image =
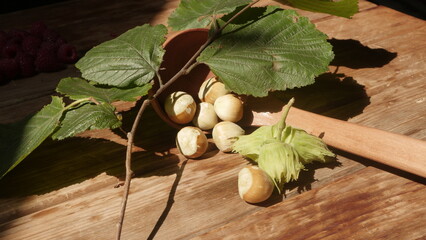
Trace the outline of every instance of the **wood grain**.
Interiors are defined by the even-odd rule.
[[[424,178],[417,178],[338,150],[337,163],[330,165],[312,164],[298,182],[287,184],[285,197],[274,194],[272,198],[260,205],[249,205],[240,200],[236,188],[237,172],[249,163],[238,155],[219,153],[213,146],[203,159],[185,161],[173,146],[175,130],[168,127],[150,109],[142,122],[136,144],[140,148],[134,159],[135,176],[132,186],[122,239],[242,239],[260,235],[257,239],[281,239],[288,235],[292,239],[426,239],[426,234],[423,225],[426,216]],[[424,63],[426,52],[424,40],[426,32],[424,21],[360,0],[360,12],[352,20],[301,11],[303,15],[310,17],[320,30],[334,40],[337,60],[330,66],[331,73],[322,75],[313,87],[282,93],[284,98],[294,94],[298,106],[304,109],[356,123],[425,140],[426,134],[425,82]],[[113,187],[122,179],[125,149],[118,133],[94,132],[86,134],[97,139],[75,138],[59,142],[47,141],[0,182],[0,239],[110,239],[114,236],[115,225],[118,218],[122,189]],[[128,0],[122,1],[74,0],[44,7],[0,15],[0,29],[25,28],[35,21],[43,20],[77,46],[81,54],[97,44],[138,25],[166,23],[166,18],[178,4],[177,0],[146,1]],[[70,65],[66,70],[14,81],[0,88],[0,123],[13,122],[39,109],[50,100],[50,96],[60,78],[80,74]],[[136,112],[130,111],[124,117],[131,119]],[[116,142],[108,141],[112,137]]]
[[[423,224],[426,220],[424,198],[426,191],[423,184],[396,177],[394,175],[371,168],[367,168],[322,188],[313,190],[260,211],[234,220],[230,223],[192,239],[302,239],[381,239],[394,240],[413,239],[424,239],[426,232]],[[407,226],[402,222],[410,222]]]

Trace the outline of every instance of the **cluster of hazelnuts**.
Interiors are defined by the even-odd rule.
[[[232,145],[237,137],[245,134],[245,131],[235,123],[242,119],[243,115],[243,103],[240,98],[225,88],[225,85],[214,76],[204,81],[199,89],[198,96],[201,102],[197,104],[192,96],[186,92],[178,91],[167,96],[164,105],[165,112],[172,121],[178,124],[187,124],[192,122],[194,126],[186,126],[179,130],[176,139],[176,144],[181,154],[189,158],[197,158],[203,155],[206,151],[208,147],[208,139],[203,131],[207,131],[211,130],[213,141],[219,150],[223,152],[232,152]],[[273,191],[274,186],[268,175],[262,170],[255,166],[244,167],[239,173],[238,180],[239,195],[242,199],[248,202],[253,203],[261,202],[269,198]]]
[[[201,156],[206,152],[208,144],[207,137],[203,131],[207,131],[212,130],[212,137],[217,148],[223,152],[230,152],[233,138],[245,134],[244,130],[236,123],[243,117],[243,103],[238,97],[225,88],[225,85],[214,76],[204,81],[199,89],[198,96],[201,102],[197,104],[193,97],[188,93],[180,91],[174,92],[165,98],[165,112],[172,121],[179,124],[187,124],[192,122],[194,126],[187,126],[183,128],[177,133],[176,144],[181,154],[189,158],[197,158]]]

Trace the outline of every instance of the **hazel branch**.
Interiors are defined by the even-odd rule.
[[[134,136],[136,132],[143,113],[152,100],[157,98],[160,94],[182,76],[187,74],[194,68],[199,64],[196,59],[201,53],[205,49],[212,43],[226,26],[237,17],[256,3],[261,0],[256,0],[242,9],[230,19],[221,27],[215,31],[213,35],[208,38],[207,40],[187,62],[170,80],[165,83],[161,80],[161,77],[157,74],[158,81],[160,86],[158,90],[151,96],[145,100],[139,110],[132,126],[131,131],[127,135],[128,140],[125,164],[126,168],[126,175],[124,185],[124,189],[119,220],[117,227],[117,232],[116,239],[119,240],[121,239],[121,235],[128,198],[133,171],[131,169],[132,154],[132,150],[134,143]]]

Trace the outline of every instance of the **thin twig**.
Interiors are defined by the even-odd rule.
[[[131,133],[134,137],[134,133],[135,134],[140,121],[143,113],[147,107],[150,103],[152,99],[153,98],[149,98],[145,100],[144,100],[142,105],[138,112],[134,122],[131,131]]]
[[[184,74],[188,74],[196,67],[202,63],[196,62],[193,63],[193,64],[189,66]]]
[[[127,135],[126,131],[123,129],[124,128],[120,126],[118,129],[121,130],[119,131],[125,135]]]
[[[122,228],[124,220],[125,210],[126,210],[127,202],[128,197],[130,188],[130,183],[133,172],[131,169],[131,161],[126,161],[132,157],[131,156],[133,144],[133,136],[131,132],[130,131],[127,135],[128,141],[126,155],[126,160],[125,166],[126,164],[126,176],[124,186],[125,188],[123,193],[122,206],[120,214],[121,219],[120,220],[118,224],[118,229],[116,239],[120,239],[121,237]]]
[[[198,50],[187,62],[180,71],[175,74],[170,80],[163,84],[161,79],[157,72],[157,77],[160,82],[160,87],[153,95],[146,99],[144,101],[138,112],[134,122],[131,130],[127,135],[128,140],[125,164],[126,168],[126,175],[124,185],[124,189],[122,201],[121,206],[120,216],[118,224],[116,239],[120,240],[128,198],[133,171],[131,170],[132,150],[134,142],[134,136],[140,121],[143,113],[152,100],[157,98],[161,93],[171,85],[179,78],[184,75],[188,74],[190,70],[197,66],[199,63],[195,61],[196,59],[201,53],[221,32],[226,26],[243,12],[245,11],[256,3],[261,0],[256,0],[241,10],[225,23],[221,28],[216,30],[212,36],[209,36],[207,40]]]
[[[219,34],[226,26],[227,26],[236,18],[242,14],[244,12],[255,4],[259,2],[261,0],[256,0],[254,1],[242,9],[237,13],[230,18],[225,24],[218,29]]]

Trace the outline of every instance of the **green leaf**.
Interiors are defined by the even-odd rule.
[[[220,14],[225,14],[229,13],[233,11],[238,7],[249,3],[253,0],[223,0],[219,1],[215,0],[182,0],[180,4],[176,10],[171,14],[168,20],[168,25],[174,30],[183,30],[193,28],[204,28],[208,26],[211,22],[214,16]]]
[[[316,12],[320,12],[343,17],[349,18],[359,11],[358,4],[358,0],[339,0],[335,1],[331,0],[274,0],[293,7],[309,11]]]
[[[70,77],[62,79],[61,80],[58,85],[56,91],[65,95],[74,100],[78,100],[84,98],[92,97],[98,101],[106,102],[111,103],[118,100],[127,101],[136,101],[138,96],[143,96],[147,95],[153,84],[145,84],[144,86],[125,89],[121,88],[100,86],[98,85],[94,85],[83,79],[79,78],[74,78]]]
[[[36,114],[17,123],[9,125],[0,125],[0,154],[1,158],[0,163],[0,178],[1,178],[15,167],[36,148],[48,137],[49,137],[54,130],[58,125],[64,110],[64,105],[61,98],[57,97],[52,97],[52,102],[48,105],[47,105]]]
[[[210,68],[224,83],[229,89],[239,94],[253,95],[259,97],[267,95],[270,90],[282,90],[305,86],[313,83],[316,76],[328,70],[328,66],[334,56],[331,45],[326,41],[327,36],[319,31],[315,27],[306,17],[302,17],[292,10],[284,10],[274,7],[267,7],[264,12],[254,9],[247,11],[244,15],[252,16],[259,20],[248,22],[244,24],[230,24],[224,31],[222,35],[203,51],[197,61],[207,64]],[[262,12],[262,16],[256,16],[252,14]]]
[[[121,126],[121,121],[117,117],[114,112],[115,108],[109,104],[105,103],[97,105],[86,104],[78,108],[67,111],[59,129],[51,136],[55,140],[61,140],[65,138],[74,136],[77,134],[87,130],[100,129],[104,129],[109,128],[113,129]]]
[[[153,79],[159,69],[164,53],[162,45],[165,40],[165,35],[168,31],[164,25],[151,26],[145,23],[145,25],[136,27],[126,32],[114,39],[103,43],[89,50],[84,57],[77,62],[76,66],[82,73],[83,78],[102,84],[120,87],[125,87],[133,85],[141,86],[146,84]]]

